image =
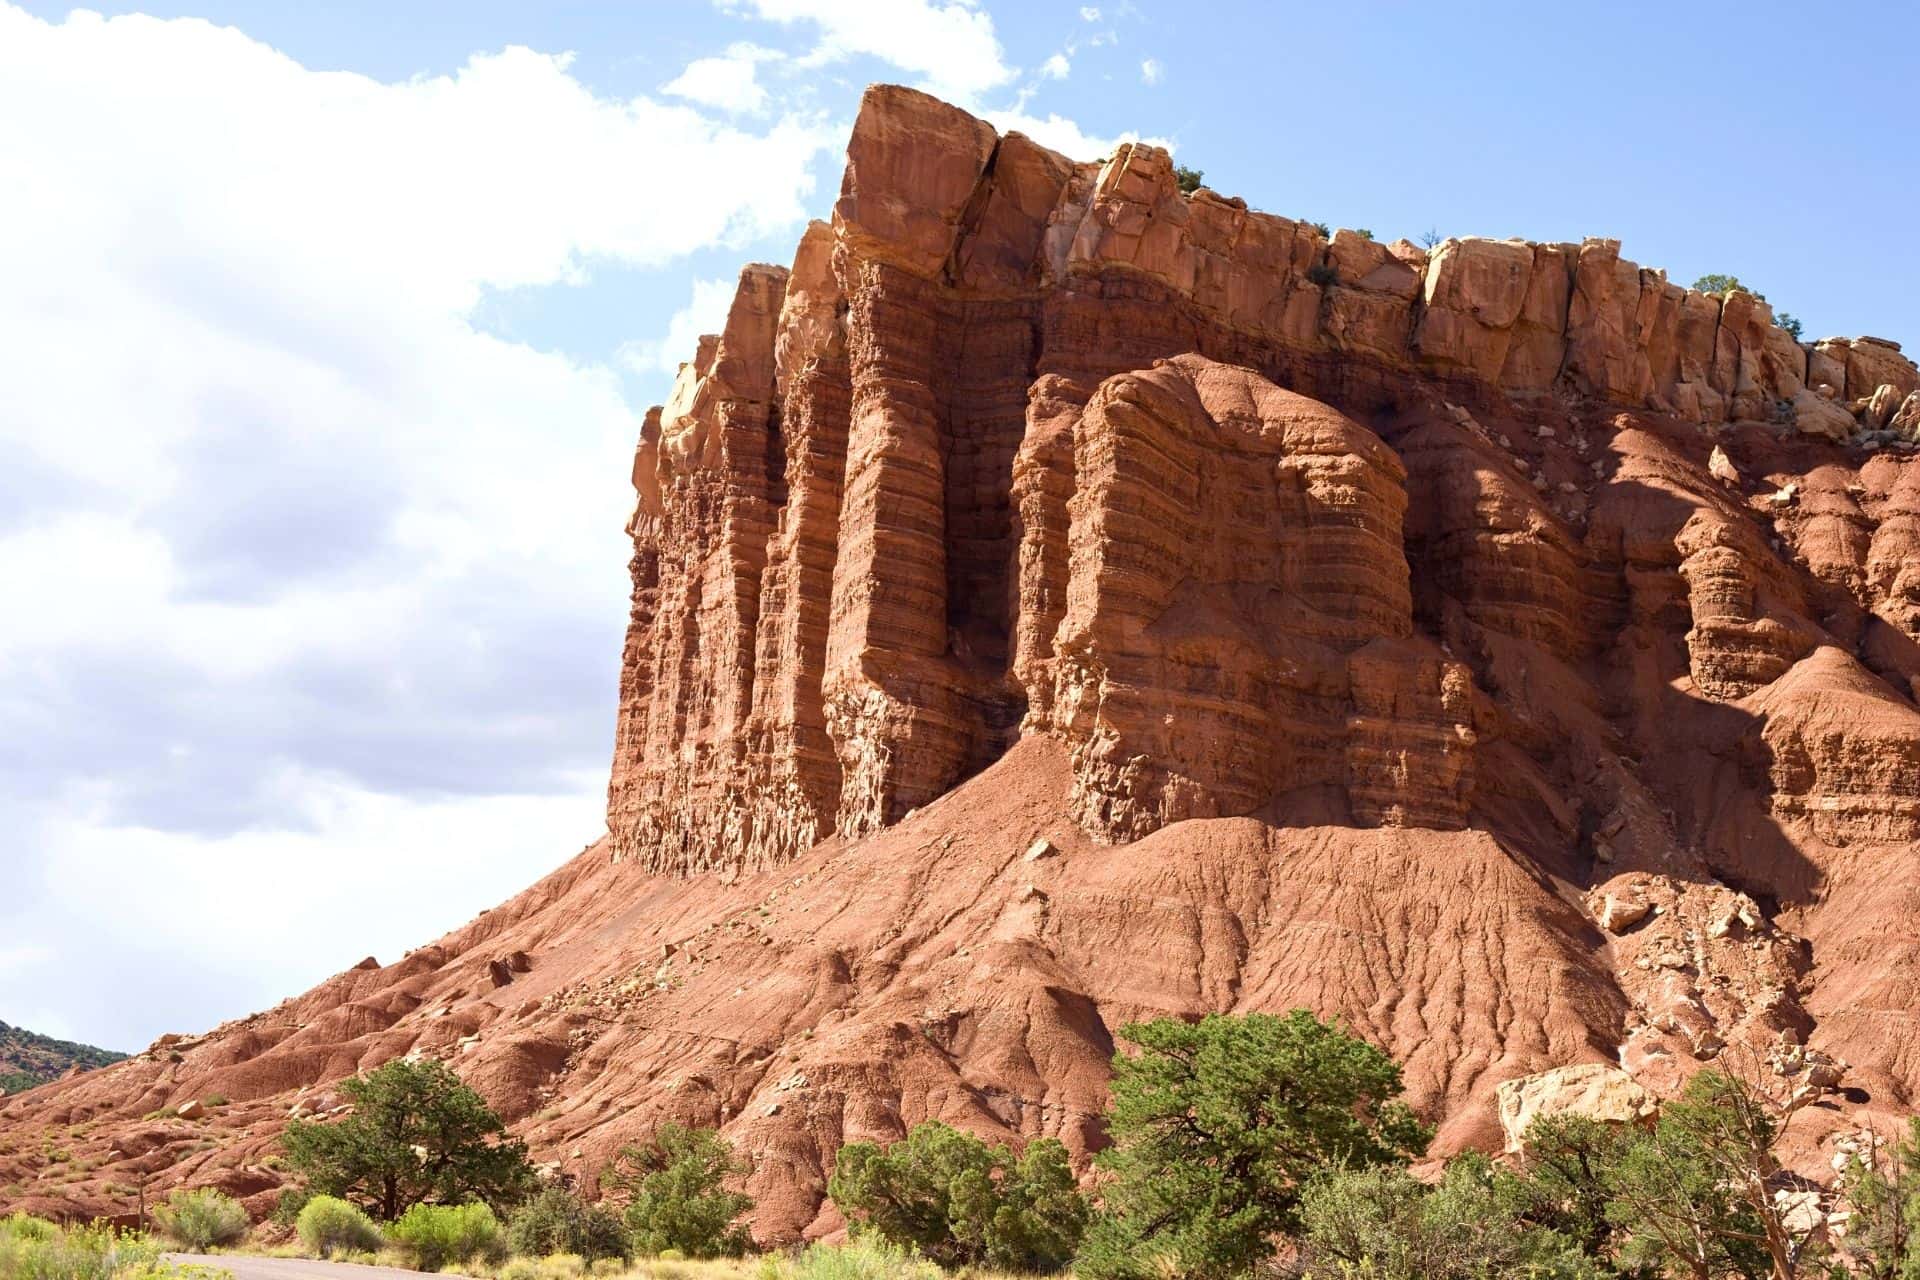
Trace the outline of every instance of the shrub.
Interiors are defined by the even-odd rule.
[[[1624,1237],[1618,1258],[1628,1266],[1666,1267],[1696,1273],[1765,1273],[1772,1244],[1810,1263],[1807,1246],[1816,1244],[1803,1227],[1796,1231],[1770,1189],[1781,1169],[1773,1153],[1783,1115],[1744,1081],[1707,1069],[1690,1078],[1678,1098],[1665,1103],[1653,1132],[1633,1134],[1606,1173],[1607,1216]]]
[[[1609,1184],[1620,1159],[1637,1137],[1633,1131],[1574,1114],[1543,1116],[1528,1127],[1518,1164],[1499,1178],[1505,1200],[1529,1222],[1544,1226],[1577,1243],[1590,1258],[1610,1259],[1617,1250],[1616,1231],[1608,1216]]]
[[[1245,1272],[1272,1254],[1274,1237],[1297,1230],[1300,1192],[1309,1178],[1333,1162],[1356,1168],[1404,1163],[1425,1150],[1430,1133],[1397,1098],[1402,1089],[1399,1069],[1383,1051],[1299,1009],[1283,1017],[1210,1015],[1195,1024],[1167,1018],[1123,1027],[1120,1034],[1141,1052],[1116,1054],[1108,1130],[1114,1144],[1096,1159],[1110,1179],[1101,1190],[1101,1211],[1089,1226],[1076,1267],[1091,1277],[1139,1277],[1162,1271],[1207,1279]]]
[[[271,1221],[282,1226],[295,1226],[302,1211],[313,1198],[313,1192],[303,1187],[287,1187],[282,1190],[276,1200]]]
[[[1744,292],[1758,300],[1765,301],[1765,295],[1742,284],[1737,276],[1718,273],[1711,273],[1698,278],[1691,287],[1695,292],[1722,297],[1733,292]]]
[[[482,1202],[457,1205],[415,1204],[389,1228],[388,1236],[420,1271],[437,1271],[449,1264],[465,1264],[476,1260],[498,1262],[506,1256],[504,1233],[491,1208]]]
[[[340,1252],[357,1252],[377,1250],[383,1242],[379,1229],[358,1207],[336,1197],[317,1194],[308,1199],[297,1215],[296,1231],[302,1242],[324,1259]]]
[[[251,1225],[247,1212],[237,1201],[211,1188],[194,1190],[175,1190],[166,1204],[153,1209],[154,1224],[169,1240],[193,1252],[204,1252],[209,1248],[233,1243],[245,1236]]]
[[[793,1264],[793,1280],[942,1280],[942,1273],[938,1267],[908,1250],[881,1240],[865,1238],[838,1247],[815,1243],[800,1254]]]
[[[1438,1187],[1427,1187],[1398,1167],[1337,1168],[1315,1177],[1301,1192],[1297,1271],[1303,1280],[1340,1280],[1359,1275],[1375,1280],[1480,1280],[1495,1276],[1524,1276],[1547,1280],[1580,1280],[1600,1274],[1575,1243],[1552,1231],[1523,1222],[1496,1189],[1493,1167],[1481,1156],[1453,1160]]]
[[[898,1246],[914,1249],[944,1267],[981,1266],[1025,1272],[1051,1272],[1064,1267],[1076,1251],[1088,1215],[1063,1147],[1055,1139],[1034,1140],[1017,1160],[1007,1145],[991,1145],[937,1121],[927,1121],[884,1150],[871,1143],[852,1143],[840,1149],[828,1193],[848,1220]]]
[[[1173,171],[1178,188],[1183,194],[1192,195],[1203,183],[1203,171],[1199,169],[1176,165]]]
[[[1803,323],[1789,313],[1781,312],[1775,316],[1775,323],[1792,338],[1797,342],[1801,340],[1803,335]]]
[[[441,1062],[396,1060],[340,1086],[355,1108],[350,1116],[330,1122],[296,1120],[289,1123],[282,1139],[290,1163],[303,1174],[314,1191],[353,1201],[385,1221],[396,1220],[410,1206],[425,1202],[456,1204],[475,1199],[505,1209],[532,1191],[535,1179],[522,1142],[505,1138],[505,1126],[484,1100]]]
[[[1846,1233],[1838,1242],[1839,1259],[1852,1275],[1905,1280],[1920,1278],[1920,1117],[1911,1118],[1905,1136],[1889,1141],[1870,1131],[1858,1142],[1841,1173],[1840,1184],[1849,1214]]]
[[[1361,228],[1355,229],[1355,234],[1364,240],[1371,242],[1375,239],[1374,233],[1371,229]]]
[[[1419,243],[1425,248],[1431,250],[1445,239],[1436,227],[1431,227],[1419,236]]]
[[[603,1178],[604,1184],[627,1198],[625,1218],[635,1252],[653,1256],[673,1249],[690,1258],[737,1257],[752,1248],[752,1238],[737,1220],[754,1206],[750,1196],[725,1189],[726,1180],[744,1176],[751,1168],[736,1157],[731,1146],[712,1129],[690,1129],[666,1122],[645,1147],[626,1147]]]
[[[16,1215],[0,1222],[0,1280],[111,1280],[122,1272],[158,1267],[158,1245],[139,1236],[100,1225],[62,1229],[43,1220]]]
[[[537,1273],[541,1280],[577,1280],[586,1273],[586,1261],[578,1255],[561,1253],[542,1258],[537,1265]]]
[[[1310,221],[1302,224],[1312,229],[1323,239],[1331,239],[1331,231],[1327,223],[1320,221]]]
[[[1313,284],[1323,287],[1331,286],[1338,283],[1339,277],[1335,267],[1327,263],[1319,263],[1309,268],[1307,274],[1308,278]]]
[[[631,1244],[620,1218],[607,1208],[587,1202],[561,1186],[550,1186],[521,1207],[509,1221],[506,1240],[513,1253],[534,1257],[558,1253],[578,1254],[589,1262],[608,1259],[627,1260],[632,1256]]]
[[[23,1241],[40,1242],[57,1241],[62,1233],[57,1224],[41,1218],[17,1212],[0,1219],[0,1237]]]
[[[500,1272],[499,1280],[539,1280],[541,1273],[539,1266],[532,1258],[516,1257],[509,1261]]]

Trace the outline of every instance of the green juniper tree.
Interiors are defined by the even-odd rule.
[[[602,1185],[626,1201],[625,1218],[634,1249],[642,1255],[656,1255],[670,1249],[692,1258],[736,1257],[753,1248],[752,1237],[738,1221],[755,1203],[747,1194],[727,1189],[726,1183],[750,1173],[750,1167],[714,1129],[689,1128],[669,1122],[661,1125],[649,1143],[625,1148],[602,1177]]]
[[[1122,1028],[1121,1035],[1141,1051],[1117,1054],[1108,1127],[1114,1145],[1096,1159],[1107,1180],[1100,1188],[1101,1210],[1090,1225],[1075,1267],[1092,1280],[1164,1275],[1210,1280],[1244,1273],[1273,1252],[1274,1238],[1298,1230],[1300,1194],[1309,1179],[1324,1168],[1402,1165],[1424,1151],[1431,1134],[1398,1098],[1402,1088],[1399,1069],[1383,1051],[1300,1009],[1285,1015],[1209,1016],[1194,1024],[1166,1018]]]
[[[852,1143],[840,1149],[828,1194],[858,1230],[870,1230],[893,1244],[912,1248],[944,1267],[980,1266],[1030,1273],[1056,1272],[1072,1259],[1086,1222],[1087,1207],[1078,1190],[1065,1148],[1055,1139],[1035,1139],[1018,1157],[1004,1144],[991,1145],[936,1120],[915,1125],[905,1140],[882,1148],[874,1143]]]
[[[305,1178],[311,1191],[356,1203],[381,1220],[392,1222],[417,1203],[456,1204],[478,1200],[500,1209],[516,1204],[536,1182],[523,1143],[505,1136],[505,1125],[478,1094],[439,1061],[397,1059],[339,1086],[353,1106],[352,1114],[330,1122],[292,1120],[281,1139],[290,1164]]]

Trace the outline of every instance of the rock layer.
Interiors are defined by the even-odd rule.
[[[1350,511],[1305,516],[1288,535],[1285,495],[1254,495],[1249,477],[1199,477],[1193,458],[1142,464],[1138,481],[1075,477],[1129,442],[1108,411],[1153,382],[1155,362],[1194,352],[1365,418],[1445,396],[1555,417],[1569,404],[1630,406],[1685,423],[1784,422],[1813,435],[1850,434],[1853,397],[1869,421],[1920,383],[1896,345],[1876,338],[1797,345],[1751,295],[1698,295],[1619,257],[1619,245],[1448,239],[1429,253],[1252,211],[1208,190],[1182,195],[1164,150],[1129,143],[1103,164],[1078,164],[913,91],[877,86],[863,102],[833,223],[809,229],[791,273],[749,268],[726,330],[689,365],[638,454],[635,601],[609,810],[615,853],[657,871],[781,862],[828,834],[868,834],[927,803],[1004,752],[1023,725],[1067,735],[1081,764],[1077,809],[1091,832],[1121,839],[1179,817],[1251,811],[1283,791],[1334,785],[1357,820],[1459,826],[1472,780],[1472,685],[1466,669],[1404,644],[1355,661],[1282,653],[1301,644],[1349,652],[1414,633],[1405,605],[1359,609],[1376,575],[1406,575],[1398,530],[1381,526],[1373,547],[1332,548],[1330,532]],[[1781,622],[1754,522],[1705,511],[1681,539],[1694,616],[1695,680],[1713,697],[1752,693],[1812,649],[1813,638]],[[1511,575],[1572,570],[1551,519],[1526,540],[1488,526],[1480,509],[1451,531],[1433,568],[1481,608]],[[1077,584],[1075,564],[1137,557],[1141,573],[1177,576],[1188,560],[1235,561],[1247,548],[1213,536],[1222,520],[1269,563],[1212,603],[1138,598],[1137,583]],[[1119,499],[1173,504],[1185,524],[1109,539],[1098,495],[1119,483]],[[1214,634],[1115,639],[1127,608],[1167,610]],[[1215,419],[1190,453],[1212,464],[1245,451]],[[1558,652],[1578,644],[1569,620],[1518,597],[1530,628],[1559,625]],[[1520,502],[1565,518],[1566,481]],[[1128,669],[1096,714],[1109,659]],[[1174,714],[1177,725],[1147,734],[1139,717]],[[1294,468],[1311,508],[1315,466]],[[1478,469],[1448,483],[1501,484]],[[1441,446],[1433,463],[1450,468],[1464,455]]]

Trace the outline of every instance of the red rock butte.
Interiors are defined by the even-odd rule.
[[[516,899],[390,966],[369,961],[276,1008],[0,1105],[0,1209],[123,1213],[132,1183],[220,1185],[264,1213],[286,1174],[268,1163],[285,1117],[335,1111],[339,1079],[405,1053],[444,1058],[487,1095],[548,1165],[585,1178],[664,1118],[720,1126],[749,1157],[763,1240],[832,1231],[824,1174],[843,1141],[895,1137],[930,1115],[988,1135],[1059,1136],[1080,1159],[1096,1148],[1116,1030],[1135,1018],[1304,1007],[1338,1017],[1405,1063],[1411,1102],[1440,1126],[1436,1152],[1502,1145],[1503,1124],[1566,1095],[1629,1115],[1731,1054],[1818,1096],[1794,1116],[1793,1149],[1816,1171],[1841,1135],[1920,1098],[1920,481],[1920,371],[1885,339],[1795,341],[1752,295],[1701,295],[1621,258],[1618,244],[1449,239],[1428,250],[1264,214],[1205,189],[1183,194],[1166,151],[1137,143],[1080,164],[912,90],[876,86],[864,96],[833,221],[808,227],[791,267],[746,267],[722,334],[702,340],[635,453],[631,604],[605,838]],[[45,1160],[50,1141],[85,1159],[78,1178]]]

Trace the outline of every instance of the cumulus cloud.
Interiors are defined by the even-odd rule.
[[[738,43],[729,47],[724,56],[699,58],[690,63],[678,77],[662,86],[661,92],[732,113],[758,115],[766,110],[769,100],[768,92],[756,80],[760,62],[779,60],[783,55],[776,51],[745,43]]]
[[[1045,78],[1065,80],[1070,75],[1071,67],[1070,59],[1064,52],[1056,52],[1043,62],[1039,73]]]
[[[1157,85],[1163,80],[1164,70],[1161,63],[1155,58],[1150,57],[1143,60],[1140,64],[1140,76],[1143,83],[1149,86]]]
[[[56,24],[0,3],[0,170],[21,175],[0,213],[0,348],[7,362],[0,435],[0,807],[11,819],[0,933],[18,955],[0,968],[0,1010],[44,1007],[44,971],[17,959],[52,952],[70,999],[63,1031],[124,1048],[288,992],[360,957],[339,954],[340,920],[353,918],[356,951],[420,941],[520,887],[598,833],[624,602],[625,475],[638,422],[616,370],[488,335],[471,318],[488,291],[579,283],[603,263],[646,268],[799,227],[812,194],[812,162],[841,135],[811,119],[781,118],[756,131],[721,124],[686,105],[598,97],[571,74],[567,57],[514,48],[474,57],[456,73],[395,83],[308,68],[236,30],[202,22],[76,13]]]
[[[983,94],[1009,83],[1016,70],[1007,64],[990,15],[973,0],[792,0],[721,0],[723,6],[782,24],[809,24],[818,29],[818,41],[801,65],[822,65],[855,56],[872,56],[921,77],[927,91],[964,106],[975,104]]]
[[[1076,160],[1100,159],[1111,155],[1122,142],[1139,140],[1139,135],[1131,130],[1114,136],[1091,135],[1076,122],[1055,113],[1039,116],[1017,109],[984,112],[984,118],[1001,132],[1018,131],[1046,146]],[[1165,139],[1149,138],[1150,143],[1171,147]]]
[[[1082,6],[1079,10],[1079,14],[1082,20],[1089,23],[1098,22],[1101,17],[1101,11],[1098,7],[1088,6]]]

